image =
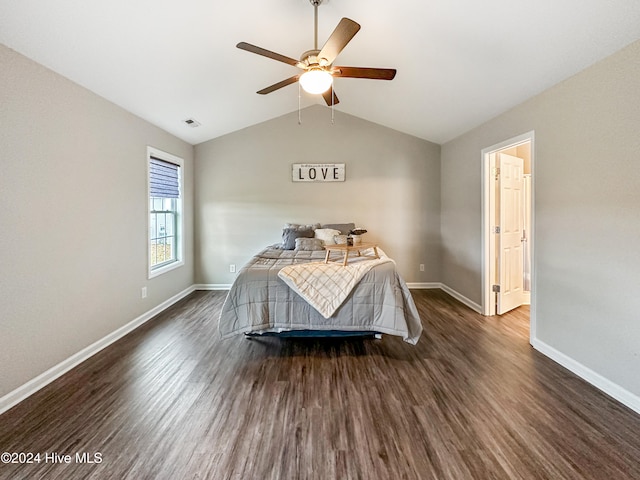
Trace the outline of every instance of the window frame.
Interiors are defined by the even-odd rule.
[[[147,165],[147,232],[146,237],[147,249],[147,266],[148,280],[180,267],[184,265],[183,236],[184,229],[183,226],[184,221],[183,210],[184,196],[183,179],[184,159],[152,147],[148,146],[146,159]],[[175,244],[176,259],[156,266],[152,266],[151,261],[151,216],[152,208],[150,183],[151,169],[151,159],[152,157],[178,166],[178,173],[180,197],[176,199]]]

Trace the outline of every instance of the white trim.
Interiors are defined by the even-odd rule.
[[[154,278],[184,265],[184,244],[183,240],[184,224],[183,206],[184,202],[183,194],[184,190],[184,160],[180,157],[147,145],[147,237],[147,267],[148,279]],[[168,265],[158,268],[152,269],[150,262],[150,212],[151,208],[150,199],[150,166],[151,156],[179,166],[179,183],[180,197],[177,203],[177,214],[176,251],[176,260]]]
[[[481,150],[481,176],[482,182],[481,215],[481,272],[482,304],[480,313],[487,316],[492,315],[495,310],[495,302],[492,296],[491,288],[493,272],[491,262],[487,259],[491,258],[492,240],[490,220],[492,216],[490,211],[492,204],[490,197],[492,190],[486,187],[490,184],[491,169],[490,158],[492,153],[529,142],[531,150],[531,219],[530,246],[531,284],[530,303],[531,307],[530,314],[530,343],[536,338],[536,294],[535,238],[535,131],[530,131]]]
[[[162,267],[157,268],[149,271],[148,276],[149,280],[153,278],[163,274],[180,267],[184,265],[184,260],[178,260],[173,262]]]
[[[415,283],[408,283],[406,284],[409,289],[440,289],[442,290],[476,312],[481,313],[482,309],[480,305],[474,302],[453,289],[439,282],[417,282]],[[196,290],[204,290],[217,291],[230,290],[232,284],[196,284],[192,287]]]
[[[450,287],[440,282],[429,282],[427,283],[407,283],[407,287],[410,289],[440,289],[454,298],[465,305],[478,313],[482,313],[482,307],[478,304]]]
[[[118,340],[196,290],[230,290],[231,284],[194,284],[152,309],[97,341],[24,384],[0,398],[0,414],[5,412],[97,353]],[[531,340],[531,345],[541,353],[561,365],[626,406],[640,414],[640,397],[637,396],[534,337]],[[482,313],[482,307],[448,286],[438,282],[428,283],[410,283],[406,286],[415,289],[432,289],[439,288],[476,312]]]
[[[492,169],[495,165],[495,160],[492,155],[502,150],[531,142],[531,155],[532,187],[533,185],[534,139],[534,131],[531,131],[485,148],[481,150],[481,171],[482,187],[481,210],[481,242],[482,256],[481,260],[482,282],[482,314],[488,316],[493,315],[495,311],[495,302],[493,298],[491,289],[492,279],[495,275],[493,263],[487,260],[495,257],[495,244],[493,240],[491,220],[493,216],[491,212],[494,202],[492,189],[486,187],[491,184],[491,175]],[[532,232],[533,230],[533,216],[532,218]],[[531,193],[533,196],[533,187]]]
[[[438,282],[428,282],[424,283],[406,283],[407,287],[410,289],[438,289],[442,288],[442,284]]]
[[[595,387],[636,412],[640,415],[640,397],[632,393],[615,383],[597,373],[568,356],[536,338],[531,339],[531,346],[541,353],[559,364],[586,381]]]
[[[232,285],[230,284],[195,284],[194,287],[195,290],[209,290],[213,291],[222,290],[230,290]]]
[[[482,306],[471,300],[466,297],[445,284],[441,284],[441,289],[465,305],[478,313],[482,314]]]
[[[194,291],[195,287],[191,286],[152,309],[85,348],[14,390],[0,398],[0,415],[55,380],[89,358],[126,335],[155,316]]]

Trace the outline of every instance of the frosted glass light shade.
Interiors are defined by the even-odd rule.
[[[320,94],[325,92],[331,87],[333,79],[331,74],[322,70],[310,70],[302,74],[299,80],[300,84],[305,91],[312,94]]]

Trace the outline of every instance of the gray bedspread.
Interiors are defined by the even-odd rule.
[[[226,298],[219,320],[219,334],[225,338],[241,333],[258,332],[280,332],[294,330],[317,330],[372,331],[400,336],[408,343],[416,344],[422,332],[421,321],[412,297],[406,285],[395,269],[395,262],[387,262],[376,266],[366,273],[344,302],[330,318],[326,319],[302,298],[287,286],[278,276],[279,270],[285,266],[305,262],[324,260],[325,251],[284,250],[272,247],[268,247],[255,256],[241,269]]]

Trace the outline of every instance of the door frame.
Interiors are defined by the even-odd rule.
[[[481,150],[482,182],[482,200],[481,204],[482,220],[482,314],[486,316],[495,315],[495,296],[492,290],[492,280],[495,276],[495,253],[496,245],[495,236],[492,232],[491,220],[494,216],[490,213],[495,210],[495,198],[493,186],[492,173],[494,166],[494,159],[497,152],[526,143],[530,143],[531,157],[530,169],[531,177],[531,230],[528,237],[530,241],[531,289],[530,334],[531,339],[535,338],[535,297],[536,288],[534,255],[535,251],[535,133],[533,130],[528,132],[487,147]]]

